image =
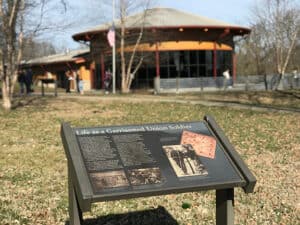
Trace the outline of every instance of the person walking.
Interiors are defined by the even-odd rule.
[[[223,78],[224,76],[223,82],[223,86],[224,90],[226,90],[230,81],[230,76],[229,69],[226,69],[223,73]]]
[[[294,80],[292,89],[293,88],[299,88],[300,85],[299,84],[300,75],[298,73],[297,69],[295,68],[292,73],[293,73],[293,78]]]

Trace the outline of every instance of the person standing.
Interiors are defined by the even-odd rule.
[[[78,90],[81,95],[85,94],[84,93],[84,84],[81,76],[79,74],[78,77],[78,84],[77,82],[78,86]]]
[[[70,93],[71,92],[70,89],[71,82],[73,79],[73,75],[72,71],[69,70],[65,73],[66,77],[66,93]]]
[[[25,83],[25,74],[24,70],[20,70],[18,74],[18,80],[20,88],[20,94],[23,95],[24,93],[26,81]]]
[[[295,68],[292,73],[293,73],[293,78],[294,80],[293,85],[294,83],[293,88],[298,88],[299,87],[299,83],[300,75],[298,73],[297,69]]]
[[[24,71],[24,78],[26,89],[26,93],[29,94],[29,93],[34,91],[33,90],[31,87],[32,83],[32,73],[31,69],[27,69],[25,73]]]
[[[224,80],[223,81],[223,86],[224,90],[226,90],[230,81],[230,76],[229,69],[226,69],[223,73]]]
[[[105,94],[108,94],[109,93],[112,77],[112,75],[110,69],[108,69],[105,73],[104,83],[105,89]]]
[[[78,93],[80,93],[79,83],[80,81],[80,76],[77,70],[76,72],[75,70],[74,74],[76,82],[76,88]]]

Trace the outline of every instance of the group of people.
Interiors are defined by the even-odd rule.
[[[18,80],[20,87],[20,93],[23,94],[24,94],[26,90],[26,94],[28,94],[34,91],[32,88],[32,73],[31,69],[23,69],[18,72]]]
[[[78,93],[83,94],[83,82],[82,77],[76,72],[71,70],[69,70],[65,72],[66,77],[65,82],[66,93],[70,93],[71,92],[70,90],[71,86],[71,82],[75,80],[76,82],[76,88]]]

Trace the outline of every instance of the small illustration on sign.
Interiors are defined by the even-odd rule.
[[[216,145],[216,141],[215,138],[205,135],[191,132],[189,131],[183,131],[181,139],[181,144],[188,144],[192,145],[195,150],[196,154],[199,156],[207,157],[213,159],[215,158]]]

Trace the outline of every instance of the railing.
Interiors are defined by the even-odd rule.
[[[291,74],[287,74],[282,77],[282,82],[280,82],[280,75],[263,75],[241,76],[237,76],[234,83],[232,79],[226,82],[223,77],[215,77],[217,78],[209,77],[185,78],[159,79],[159,83],[156,79],[155,85],[155,89],[157,92],[180,91],[194,91],[217,90],[227,89],[230,90],[270,90],[275,89],[279,87],[285,89],[300,88],[300,74],[297,76]]]

